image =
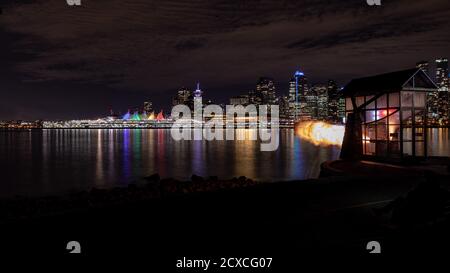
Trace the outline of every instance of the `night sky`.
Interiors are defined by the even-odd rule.
[[[287,83],[296,69],[302,69],[313,84],[333,79],[343,86],[352,78],[413,67],[417,61],[450,56],[450,0],[382,0],[382,7],[368,6],[365,0],[203,0],[82,0],[82,7],[69,7],[65,0],[2,0],[0,22],[0,119],[60,119],[105,116],[110,108],[120,111],[139,106],[147,99],[152,100],[157,109],[168,109],[171,99],[178,88],[184,86],[193,89],[199,80],[206,97],[219,102],[226,102],[229,96],[245,93],[252,89],[260,76],[274,77],[279,92],[287,93]]]

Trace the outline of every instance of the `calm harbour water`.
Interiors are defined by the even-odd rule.
[[[142,177],[157,173],[163,177],[171,177],[183,180],[189,179],[192,174],[203,176],[217,176],[221,178],[229,178],[239,176],[246,176],[257,180],[270,181],[295,180],[318,177],[320,169],[320,165],[323,161],[337,159],[341,148],[337,146],[317,146],[295,135],[292,129],[280,130],[280,148],[273,152],[260,152],[260,142],[250,140],[238,141],[174,141],[169,130],[160,129],[148,130],[87,130],[47,130],[28,132],[0,132],[0,196],[11,196],[16,194],[29,195],[41,195],[95,187],[105,187],[124,186],[130,183],[142,181]],[[437,155],[450,156],[450,138],[448,129],[434,129],[431,138],[430,151]],[[255,132],[243,130],[237,133],[248,135]]]

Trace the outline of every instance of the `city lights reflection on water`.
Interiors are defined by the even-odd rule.
[[[142,177],[157,173],[164,177],[170,177],[186,180],[193,174],[204,176],[217,176],[221,178],[244,176],[265,181],[299,180],[318,176],[322,161],[338,159],[340,151],[339,143],[320,144],[291,129],[280,129],[280,147],[274,152],[260,152],[260,142],[252,140],[257,131],[246,129],[236,130],[237,135],[245,136],[245,140],[186,141],[174,141],[168,129],[104,129],[98,130],[70,129],[24,132],[0,132],[0,170],[2,177],[0,184],[0,193],[3,197],[18,194],[45,194],[98,187],[106,187],[123,186],[129,183],[142,181]],[[429,151],[439,156],[450,156],[450,138],[448,129],[429,129]]]

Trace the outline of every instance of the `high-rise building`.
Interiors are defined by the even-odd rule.
[[[439,91],[432,91],[427,93],[427,105],[428,111],[427,116],[429,125],[437,125],[439,121]]]
[[[289,83],[289,106],[291,115],[291,119],[297,121],[297,120],[310,118],[310,114],[307,111],[307,102],[305,94],[308,92],[308,84],[303,72],[299,71],[295,71],[294,78],[292,78]]]
[[[436,69],[436,74],[434,78],[438,88],[437,90],[427,93],[427,114],[428,124],[431,126],[439,125],[442,121],[442,116],[448,116],[447,111],[443,108],[447,108],[448,102],[447,98],[449,94],[439,93],[443,91],[448,92],[448,75],[447,77],[444,75],[448,74],[448,60],[445,58],[435,59]],[[426,61],[421,61],[416,64],[416,68],[421,68],[426,74],[432,78],[429,68],[429,63]]]
[[[449,125],[449,119],[450,115],[449,111],[450,101],[449,103],[450,97],[450,92],[448,91],[439,91],[438,94],[438,118],[439,116],[437,123],[439,125]]]
[[[328,120],[332,122],[339,122],[339,117],[338,113],[339,105],[339,101],[340,95],[339,97],[338,87],[335,81],[329,79],[327,87],[328,99],[328,107],[327,112]]]
[[[329,101],[328,92],[328,86],[323,84],[315,84],[312,89],[313,93],[317,96],[317,109],[316,111],[317,113],[316,118],[320,120],[327,120],[328,118],[328,99]]]
[[[296,82],[295,78],[292,78],[289,82],[288,98],[289,104],[289,111],[290,113],[289,118],[292,120],[296,120],[297,118],[300,114],[300,105],[298,101],[298,96],[296,88]]]
[[[176,95],[174,99],[173,100],[173,106],[180,104],[183,104],[189,106],[192,110],[193,106],[193,96],[192,91],[191,91],[184,87],[183,87],[178,90]]]
[[[280,96],[278,99],[279,108],[279,112],[280,122],[284,123],[282,124],[291,123],[288,121],[292,120],[291,118],[290,109],[289,96]]]
[[[258,105],[262,104],[263,103],[263,99],[262,94],[255,91],[256,90],[253,90],[249,91],[249,104]]]
[[[144,101],[144,106],[143,108],[144,112],[149,114],[150,113],[154,110],[153,109],[152,102],[148,101],[146,101],[145,103]]]
[[[315,89],[309,87],[309,85],[305,76],[301,81],[302,83],[305,96],[306,100],[306,108],[302,109],[306,116],[307,116],[311,119],[317,119],[318,117],[318,94],[317,94]]]
[[[427,61],[421,61],[416,63],[416,67],[422,69],[427,75],[431,75],[429,73],[429,62]]]
[[[446,58],[440,58],[442,59],[437,59],[435,60],[436,64],[436,83],[439,89],[439,91],[449,91],[449,79],[448,75],[449,75],[448,63],[448,59]]]
[[[338,108],[338,122],[343,123],[345,123],[346,115],[346,101],[344,96],[343,95],[342,89],[341,87],[339,91]]]
[[[446,58],[435,59],[436,65],[436,83],[438,87],[437,104],[437,109],[438,125],[447,125],[449,121],[449,101],[450,97],[449,92],[449,78],[448,59]]]
[[[265,77],[261,77],[258,82],[256,86],[256,93],[261,95],[260,96],[262,97],[262,102],[263,104],[272,105],[276,103],[276,90],[274,82],[275,81],[271,78]]]

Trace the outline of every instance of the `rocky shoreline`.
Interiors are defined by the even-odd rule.
[[[195,245],[202,249],[233,249],[238,245],[254,251],[264,249],[269,253],[275,249],[283,249],[290,244],[295,244],[301,253],[316,254],[338,247],[345,253],[366,253],[365,244],[371,240],[377,240],[387,247],[382,250],[394,254],[401,250],[414,249],[425,250],[432,246],[446,246],[450,241],[447,231],[450,226],[450,192],[447,177],[425,172],[423,176],[357,177],[330,177],[301,181],[262,183],[244,177],[222,180],[216,177],[204,178],[194,175],[188,182],[161,178],[156,174],[145,178],[146,184],[109,189],[95,189],[52,197],[30,198],[20,197],[0,201],[0,227],[4,228],[5,249],[15,248],[20,254],[24,246],[33,243],[46,246],[47,251],[59,251],[67,240],[80,239],[95,253],[113,251],[117,249],[135,249],[137,245],[154,245],[157,257],[161,248],[168,247],[168,257],[176,257],[183,248],[187,254]],[[144,246],[144,253],[149,250]]]
[[[216,176],[206,178],[192,174],[191,180],[187,181],[182,181],[169,178],[165,179],[161,179],[158,173],[144,178],[145,184],[139,185],[133,183],[125,187],[118,187],[107,189],[92,188],[91,190],[80,191],[58,195],[39,197],[28,197],[18,196],[8,199],[0,200],[0,223],[19,220],[23,220],[62,215],[69,213],[77,213],[93,209],[98,209],[136,204],[159,199],[165,197],[175,196],[192,193],[209,192],[249,187],[254,186],[261,183],[243,176],[225,180],[221,180]]]

